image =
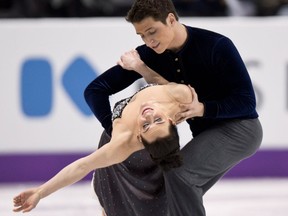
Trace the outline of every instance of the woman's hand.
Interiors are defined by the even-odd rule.
[[[20,212],[22,211],[23,213],[31,211],[34,207],[35,208],[39,201],[40,201],[41,197],[38,191],[39,190],[32,188],[34,189],[29,189],[21,193],[15,197],[14,197],[13,201],[14,203],[14,207],[13,211],[16,212]]]
[[[141,59],[139,54],[138,54],[137,50],[132,50],[127,52],[126,52],[121,56],[119,61],[116,63],[119,65],[124,69],[128,70],[132,70],[136,72],[142,76],[146,81],[148,83],[166,84],[170,83],[160,75],[147,66]]]
[[[120,60],[116,63],[119,65],[123,68],[127,70],[133,70],[139,73],[139,68],[142,67],[143,67],[144,63],[141,59],[137,51],[135,50],[131,50],[121,55]],[[142,75],[141,72],[140,74]]]
[[[182,111],[175,115],[176,121],[177,125],[178,124],[188,119],[195,117],[202,117],[204,114],[204,107],[203,103],[200,102],[199,103],[197,94],[194,88],[193,88],[189,85],[188,85],[191,91],[192,95],[192,102],[188,104],[181,104],[179,105],[181,110]]]

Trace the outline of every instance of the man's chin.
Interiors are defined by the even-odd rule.
[[[165,52],[165,48],[164,50],[160,49],[153,49],[157,54],[161,54]]]

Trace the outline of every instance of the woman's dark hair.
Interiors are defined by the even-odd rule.
[[[127,21],[131,23],[137,23],[148,17],[152,17],[155,21],[160,21],[164,24],[166,24],[166,19],[169,13],[173,13],[177,21],[179,19],[176,10],[172,1],[170,0],[135,0],[130,10],[129,10],[125,19]]]
[[[167,171],[171,169],[171,168],[175,168],[179,167],[183,164],[181,155],[179,153],[180,150],[179,137],[178,133],[177,128],[175,125],[171,124],[169,127],[169,135],[165,137],[158,138],[154,141],[150,143],[141,136],[142,142],[146,149],[150,154],[151,157],[154,162],[160,166],[163,170]]]

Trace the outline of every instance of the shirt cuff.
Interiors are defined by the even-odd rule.
[[[206,118],[216,118],[218,115],[218,106],[216,102],[210,101],[211,102],[207,101],[209,102],[203,102],[204,106],[204,112],[203,117]]]

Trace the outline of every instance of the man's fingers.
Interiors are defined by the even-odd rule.
[[[177,125],[178,124],[186,120],[186,116],[185,113],[179,113],[175,115],[176,121]]]
[[[196,100],[194,99],[198,100],[198,97],[196,92],[194,88],[189,85],[188,86],[190,89],[192,93],[193,100]]]
[[[179,105],[181,112],[180,112],[176,115],[179,115],[179,119],[180,117],[183,118],[188,118],[190,114],[191,115],[192,114],[191,109],[191,104],[181,104]]]

